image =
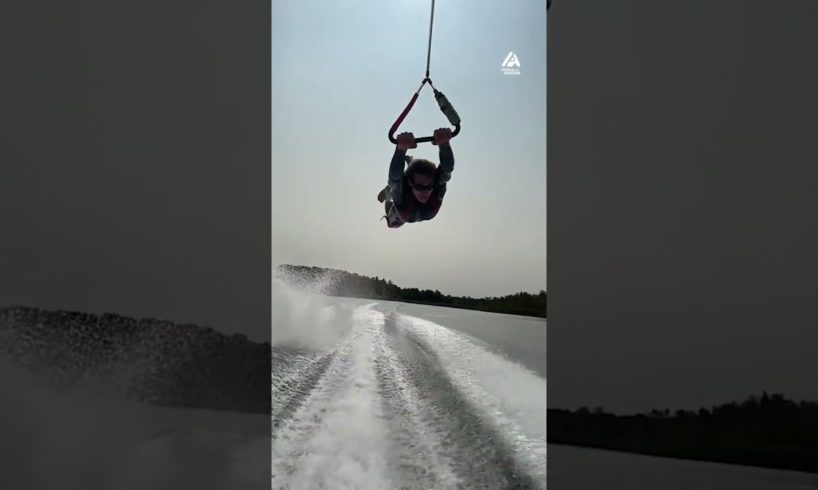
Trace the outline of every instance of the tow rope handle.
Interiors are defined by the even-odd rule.
[[[391,143],[396,144],[397,142],[394,135],[400,125],[411,110],[415,103],[423,86],[427,83],[431,86],[440,109],[454,127],[452,138],[459,134],[461,121],[458,114],[444,94],[438,90],[432,85],[432,81],[428,77],[423,80],[420,88],[413,96],[408,104],[391,127],[388,136]],[[415,143],[434,142],[434,137],[432,136],[415,138]]]

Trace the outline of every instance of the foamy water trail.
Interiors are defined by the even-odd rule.
[[[492,353],[482,341],[425,320],[408,316],[401,316],[401,325],[409,335],[415,336],[434,352],[458,389],[500,433],[513,450],[515,459],[522,463],[526,470],[544,481],[546,474],[547,393],[545,380],[519,364]]]
[[[424,396],[412,382],[411,375],[400,361],[398,354],[389,345],[385,332],[379,332],[377,346],[377,355],[376,372],[381,383],[384,408],[389,417],[390,435],[393,440],[393,452],[403,455],[394,462],[392,470],[399,476],[399,480],[412,481],[417,488],[458,488],[463,483],[456,474],[448,451],[435,428],[429,421],[431,407],[427,404]]]
[[[370,305],[357,308],[351,316],[349,328],[332,348],[308,354],[290,354],[290,363],[273,382],[273,488],[301,489],[314,488],[543,488],[545,479],[545,381],[523,368],[490,352],[474,340],[423,320],[375,311]]]
[[[340,345],[332,364],[305,403],[281,429],[273,441],[273,487],[300,489],[327,488],[389,488],[384,458],[387,435],[379,402],[378,387],[373,367],[375,330],[378,326],[376,312],[363,308],[356,311],[353,328],[347,340]]]
[[[348,330],[351,325],[352,308],[319,293],[295,289],[274,278],[272,285],[272,317],[271,342],[272,346],[283,345],[316,351],[331,349]]]

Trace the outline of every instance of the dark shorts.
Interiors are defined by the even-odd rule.
[[[400,217],[398,213],[397,209],[393,202],[389,201],[385,201],[385,217],[387,224],[389,228],[397,228],[401,226],[405,223]]]

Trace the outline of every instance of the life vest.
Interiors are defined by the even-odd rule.
[[[388,206],[386,219],[387,223],[390,228],[397,228],[408,222],[418,222],[432,219],[436,216],[442,205],[442,199],[433,193],[426,203],[422,203],[417,200],[409,186],[404,181],[404,202],[399,208],[392,203]]]
[[[422,203],[417,200],[414,194],[410,189],[406,195],[403,205],[397,208],[397,212],[403,222],[415,222],[429,220],[435,217],[442,205],[442,200],[433,193],[426,203]]]

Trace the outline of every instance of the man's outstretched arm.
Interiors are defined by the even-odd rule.
[[[435,135],[439,140],[439,158],[440,162],[438,167],[435,188],[435,194],[438,198],[442,199],[445,194],[447,188],[447,184],[450,180],[454,167],[454,160],[453,151],[449,142],[451,131],[445,128],[436,131]]]

